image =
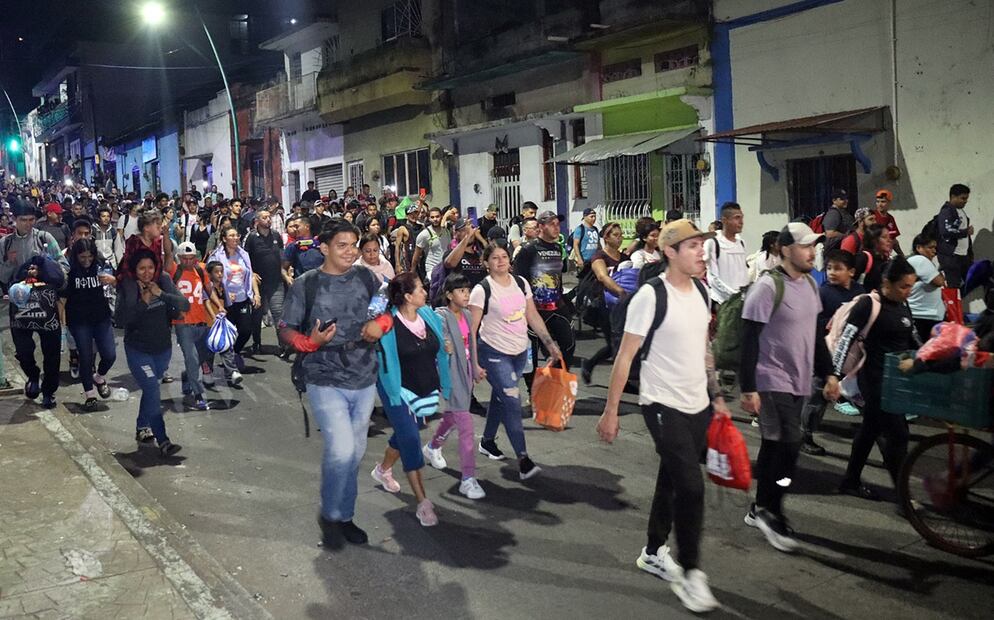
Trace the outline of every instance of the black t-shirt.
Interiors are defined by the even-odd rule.
[[[562,281],[563,263],[562,246],[557,242],[549,242],[539,238],[524,245],[521,249],[514,261],[514,274],[525,278],[530,284],[536,306],[539,310],[553,311],[557,309],[562,293]]]
[[[211,234],[211,230],[209,226],[201,229],[198,224],[194,224],[191,229],[189,239],[195,246],[200,256],[203,257],[206,253],[207,244]]]
[[[313,203],[319,200],[321,196],[319,191],[315,189],[310,189],[303,192],[301,196],[301,201],[308,201]]]
[[[283,253],[283,244],[281,238],[272,232],[264,236],[253,230],[245,239],[244,247],[250,258],[253,272],[259,274],[263,288],[274,288],[282,281],[281,268]]]
[[[914,324],[910,309],[906,303],[899,304],[881,296],[881,308],[879,316],[870,329],[865,340],[866,362],[859,372],[859,382],[862,393],[869,390],[878,394],[883,380],[883,369],[886,354],[918,348],[914,333]],[[848,323],[862,330],[868,322],[871,314],[872,303],[869,297],[863,297],[856,304],[850,313]]]
[[[98,272],[101,266],[95,260],[89,268],[84,269],[77,262],[71,265],[66,282],[66,286],[61,292],[61,296],[66,298],[66,318],[68,326],[74,326],[80,324],[95,324],[110,318],[111,314],[104,287],[99,281]]]
[[[436,357],[440,348],[440,344],[432,329],[426,325],[426,339],[420,339],[411,332],[401,320],[397,319],[394,323],[396,333],[398,358],[402,369],[401,386],[420,397],[430,394],[441,386],[436,361]]]
[[[482,262],[482,258],[480,253],[474,244],[472,252],[468,247],[455,268],[447,271],[450,273],[460,273],[466,277],[469,281],[471,288],[482,281],[487,275],[487,270],[486,265]],[[443,262],[447,259],[453,250],[448,250],[443,257]]]
[[[482,237],[486,240],[489,230],[498,224],[497,218],[491,219],[484,217],[479,218],[478,223],[478,229]]]

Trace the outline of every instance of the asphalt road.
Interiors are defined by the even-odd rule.
[[[137,394],[129,402],[103,402],[101,411],[77,418],[165,509],[276,618],[581,618],[678,616],[686,613],[665,583],[636,569],[658,461],[635,405],[626,406],[620,439],[611,447],[598,442],[594,430],[610,368],[597,369],[593,386],[583,387],[569,430],[556,434],[526,422],[529,451],[544,471],[535,479],[521,484],[515,467],[478,458],[478,475],[489,497],[473,502],[458,494],[456,438],[447,445],[448,471],[426,470],[426,487],[441,519],[437,528],[422,528],[414,516],[413,498],[397,467],[402,493],[393,496],[376,487],[368,474],[383,452],[390,431],[382,417],[375,417],[360,477],[356,521],[370,533],[371,544],[332,553],[321,548],[317,522],[321,433],[305,438],[301,410],[289,379],[289,365],[268,354],[249,359],[242,390],[223,387],[209,394],[214,409],[206,413],[182,410],[179,381],[162,387],[169,436],[184,449],[166,462],[137,453],[133,439]],[[927,547],[888,503],[867,502],[834,494],[853,434],[853,420],[829,412],[822,440],[830,455],[818,458],[803,456],[786,509],[803,547],[795,556],[777,552],[741,520],[750,501],[744,493],[722,490],[708,482],[702,565],[723,608],[712,617],[787,618],[988,618],[994,593],[994,563],[961,559]],[[886,490],[890,485],[875,451],[864,479]],[[79,387],[64,384],[58,395],[70,412],[79,413]],[[134,388],[122,352],[111,374],[112,383]],[[736,415],[754,457],[758,446],[757,430]],[[600,343],[581,338],[578,354],[590,354]],[[170,372],[179,378],[182,359],[175,348]],[[475,418],[477,435],[482,431],[482,418]],[[486,402],[486,386],[477,393]],[[268,329],[269,348],[276,341]]]

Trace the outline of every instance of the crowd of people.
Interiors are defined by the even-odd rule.
[[[415,498],[417,520],[427,528],[440,522],[421,475],[424,467],[446,468],[443,446],[453,430],[458,434],[461,494],[476,501],[487,496],[476,475],[475,458],[508,459],[497,440],[502,425],[522,481],[541,473],[527,449],[522,414],[539,360],[574,365],[578,319],[603,335],[604,345],[579,364],[583,381],[590,384],[594,368],[613,359],[605,407],[596,429],[607,443],[618,437],[621,393],[634,389],[660,461],[645,544],[636,562],[642,570],[668,581],[686,608],[701,613],[718,607],[699,561],[705,490],[699,464],[712,416],[731,416],[726,400],[738,384],[741,408],[753,416],[762,441],[755,463],[756,495],[744,519],[775,548],[788,553],[798,547],[784,509],[800,453],[824,455],[816,439],[826,407],[834,401],[863,415],[839,491],[865,499],[880,498],[860,477],[873,444],[878,441],[888,470],[895,478],[909,441],[906,420],[880,410],[884,355],[915,347],[945,315],[942,288],[960,287],[973,260],[973,228],[965,211],[970,188],[953,184],[946,203],[903,253],[889,189],[875,192],[875,208],[849,212],[847,192],[837,191],[824,215],[764,233],[760,249],[750,254],[741,235],[745,222],[741,206],[727,202],[707,233],[676,210],[634,222],[635,238],[626,245],[622,222],[597,225],[597,212],[588,208],[576,228],[563,235],[563,216],[526,201],[513,219],[502,223],[493,204],[474,222],[453,205],[442,208],[390,194],[371,196],[368,186],[322,197],[312,184],[292,206],[216,192],[136,196],[56,185],[7,183],[3,192],[0,280],[10,300],[11,339],[25,377],[24,397],[55,407],[63,348],[67,348],[71,375],[81,383],[84,412],[112,394],[106,377],[116,362],[115,329],[122,330],[126,363],[142,393],[136,420],[136,441],[169,457],[181,449],[167,436],[159,385],[175,380],[168,372],[174,335],[183,357],[182,388],[186,408],[207,410],[206,388],[220,379],[237,388],[242,382],[243,354],[262,354],[263,328],[274,328],[279,346],[267,352],[293,363],[293,376],[323,432],[320,527],[327,547],[369,540],[353,518],[371,414],[378,400],[394,432],[370,476],[390,494],[402,489],[392,472],[398,461]],[[208,332],[219,316],[233,324],[237,336],[221,351],[208,346]],[[735,312],[735,364],[721,363],[722,317]],[[866,348],[867,360],[855,375],[847,378],[847,358],[856,341]],[[476,384],[491,385],[486,408],[473,396]],[[563,275],[575,267],[579,285],[564,291]],[[480,441],[474,436],[473,412],[486,417]],[[421,433],[437,415],[439,423],[426,440]],[[40,341],[42,366],[35,361],[35,333]],[[679,554],[669,555],[671,533]]]

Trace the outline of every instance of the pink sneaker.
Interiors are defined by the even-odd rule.
[[[416,512],[417,517],[423,527],[431,527],[438,524],[438,518],[434,510],[433,505],[427,498],[418,504]]]
[[[392,470],[382,470],[379,463],[374,468],[371,473],[372,478],[383,486],[384,490],[391,493],[396,493],[400,491],[400,484],[392,477]]]

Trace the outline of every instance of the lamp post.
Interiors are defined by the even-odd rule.
[[[232,122],[234,138],[235,178],[235,196],[240,196],[242,181],[241,176],[239,131],[236,111],[225,71],[220,58],[212,36],[198,8],[196,12],[204,31],[215,58],[224,86]],[[162,5],[157,2],[147,2],[142,7],[141,13],[146,24],[152,27],[157,27],[165,21],[166,13]]]

